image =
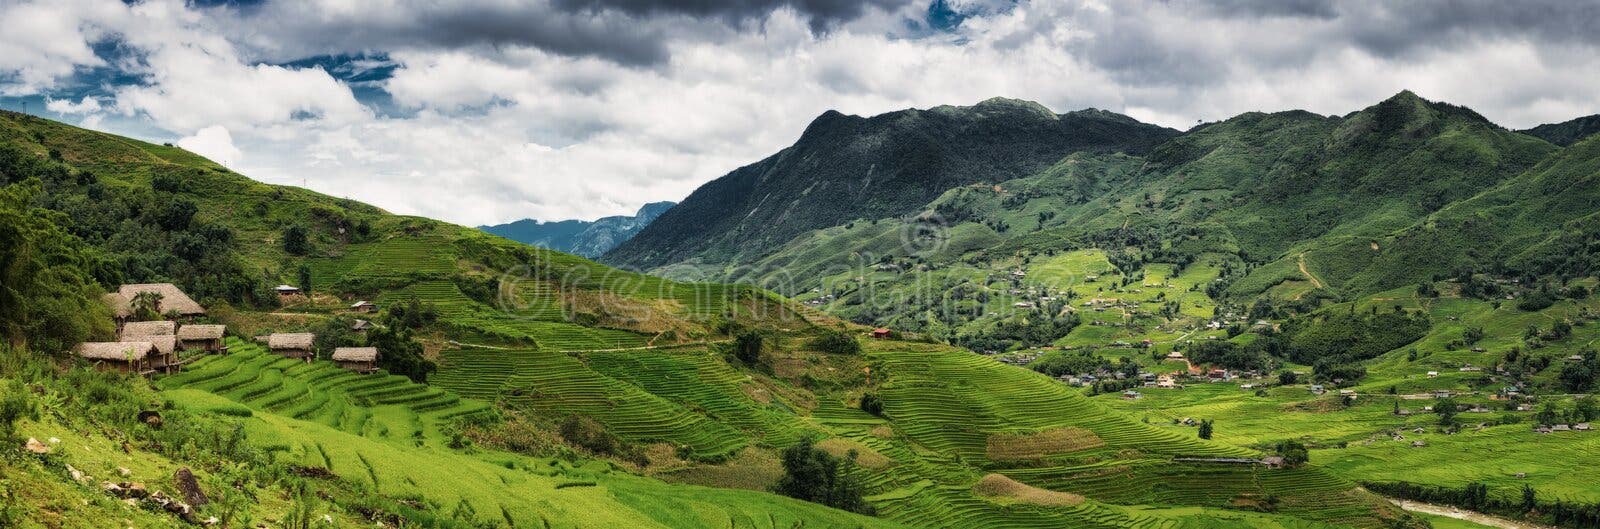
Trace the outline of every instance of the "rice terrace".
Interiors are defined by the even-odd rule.
[[[1600,399],[1600,49],[1593,2],[1306,2],[999,0],[878,0],[863,2],[144,0],[0,0],[0,321],[0,528],[540,528],[1600,529]]]

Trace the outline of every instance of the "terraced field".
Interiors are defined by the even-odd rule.
[[[184,373],[160,379],[157,384],[174,404],[199,412],[221,413],[244,418],[247,440],[300,465],[323,468],[388,496],[416,499],[418,507],[482,527],[590,527],[693,528],[714,526],[755,529],[806,527],[898,527],[887,521],[858,516],[768,494],[668,484],[619,472],[607,463],[528,458],[494,451],[466,453],[448,449],[441,429],[452,419],[487,411],[487,404],[394,376],[354,374],[321,361],[308,364],[271,355],[254,344],[230,339],[231,355],[205,357]]]
[[[300,362],[266,352],[259,344],[236,340],[230,340],[230,354],[206,356],[182,373],[161,379],[158,386],[166,390],[198,390],[221,396],[259,410],[290,418],[313,422],[353,434],[382,438],[403,440],[437,436],[440,432],[430,429],[452,419],[490,411],[486,402],[461,398],[454,393],[415,383],[404,377],[382,373],[363,375],[339,368],[330,362]]]
[[[577,414],[593,417],[622,439],[638,442],[666,442],[682,448],[689,455],[704,459],[717,459],[731,455],[752,442],[752,434],[713,419],[711,413],[694,412],[674,401],[591,369],[578,359],[565,353],[542,351],[449,351],[441,355],[442,369],[434,383],[466,394],[499,397],[510,405],[526,406],[539,412],[558,415]],[[756,427],[756,434],[793,435],[754,411],[728,406],[721,409],[722,416]],[[680,397],[692,389],[664,381],[658,388],[678,387]],[[473,375],[492,371],[502,373],[481,378]],[[705,394],[696,394],[707,402],[714,400]],[[656,352],[638,353],[650,356]]]
[[[342,256],[309,260],[314,276],[326,280],[349,277],[381,277],[385,278],[402,277],[412,273],[441,274],[455,271],[455,262],[450,241],[446,236],[433,234],[415,236],[402,234],[379,242],[348,245]]]
[[[1252,465],[1175,462],[1174,457],[1258,457],[1257,452],[1232,445],[1199,440],[1189,431],[1154,426],[1120,415],[1046,377],[943,346],[873,342],[866,358],[882,380],[876,390],[886,404],[886,418],[871,416],[847,404],[843,396],[817,391],[808,412],[784,396],[799,388],[763,393],[756,381],[704,347],[566,354],[537,351],[471,350],[445,352],[435,383],[464,395],[497,400],[549,414],[577,413],[591,416],[628,441],[670,443],[699,458],[717,461],[748,446],[780,448],[803,435],[826,437],[838,451],[856,450],[867,463],[853,467],[882,515],[914,527],[1227,527],[1227,521],[1258,527],[1384,526],[1382,501],[1321,469],[1269,470]],[[1043,505],[973,494],[973,485],[989,473],[1000,473],[1032,486],[1080,495],[1088,499],[1073,505]],[[1066,449],[1043,448],[1035,459],[996,462],[988,456],[995,439],[1028,439],[1065,429],[1087,440]],[[1229,509],[1275,496],[1288,516],[1267,517]]]

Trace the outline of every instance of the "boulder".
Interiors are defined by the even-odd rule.
[[[50,453],[51,448],[43,443],[34,438],[29,438],[24,445],[24,449],[32,453],[41,455]]]
[[[179,492],[184,501],[193,506],[198,507],[202,507],[208,504],[208,499],[200,487],[196,478],[189,468],[183,467],[176,471],[174,479]]]

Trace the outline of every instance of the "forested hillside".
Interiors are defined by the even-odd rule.
[[[926,110],[907,110],[866,118],[829,111],[812,122],[792,147],[706,184],[630,240],[603,257],[608,264],[645,269],[691,260],[713,264],[744,262],[760,258],[801,233],[861,219],[886,218],[909,214],[950,188],[980,182],[996,182],[1033,174],[1074,151],[1142,153],[1178,133],[1113,113],[1093,109],[1058,115],[1035,103],[997,98],[969,107],[942,106]]]

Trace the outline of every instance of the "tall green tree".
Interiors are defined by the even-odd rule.
[[[96,256],[87,251],[79,240],[60,226],[67,221],[62,214],[31,206],[43,189],[37,179],[0,188],[0,333],[12,346],[46,352],[59,352],[94,335],[107,336],[111,333],[111,316],[108,308],[99,300],[104,291],[94,282],[89,272],[95,265]]]
[[[798,443],[784,450],[782,456],[783,475],[772,490],[783,495],[848,511],[872,515],[873,508],[863,500],[862,488],[844,469],[840,460],[827,452],[815,447],[811,438],[804,438]]]

